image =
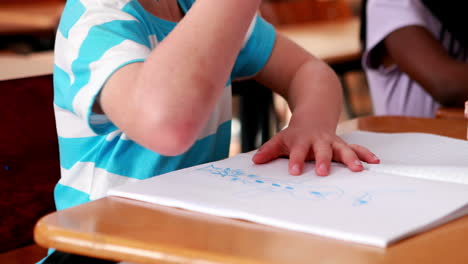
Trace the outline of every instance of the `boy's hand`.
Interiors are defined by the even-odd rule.
[[[292,175],[300,175],[303,170],[305,161],[312,160],[316,161],[315,171],[318,176],[325,176],[329,175],[331,160],[343,163],[348,166],[351,171],[358,172],[363,170],[361,160],[370,163],[379,163],[380,161],[374,154],[364,147],[358,145],[348,144],[335,134],[334,130],[322,130],[312,123],[304,127],[294,126],[290,126],[277,134],[260,148],[253,158],[253,162],[257,164],[261,164],[269,162],[279,157],[285,156],[289,156],[289,173]]]

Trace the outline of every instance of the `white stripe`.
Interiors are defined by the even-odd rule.
[[[151,47],[151,49],[157,48],[156,47],[158,43],[157,36],[155,35],[149,35],[149,40]]]
[[[69,30],[68,39],[63,36],[60,31],[57,32],[55,48],[55,64],[69,75],[71,83],[73,83],[75,79],[71,69],[72,64],[78,57],[81,45],[88,35],[90,30],[92,27],[116,20],[126,20],[131,21],[136,19],[127,13],[120,11],[130,0],[125,0],[111,1],[116,6],[112,7],[102,5],[102,1],[90,0],[81,0],[81,3],[85,6],[86,10],[74,26]]]
[[[118,137],[122,137],[122,132],[121,130],[117,130],[115,131],[114,131],[108,134],[106,138],[107,141],[111,141],[115,138]]]
[[[246,34],[244,38],[243,46],[244,48],[247,44],[255,28],[257,17],[258,16],[255,16],[252,21]]]
[[[223,123],[232,119],[232,92],[231,86],[227,86],[224,90],[223,94],[217,104],[209,120],[197,139],[201,139],[213,134],[217,131],[218,127]]]
[[[78,55],[79,49],[73,46],[69,45],[69,42],[63,35],[59,30],[56,35],[54,53],[55,53],[54,60],[55,65],[61,69],[69,75],[70,81],[69,86],[74,82],[74,75],[71,70],[71,65]]]
[[[69,170],[61,168],[61,178],[59,182],[61,184],[89,194],[91,200],[98,199],[104,197],[109,189],[126,183],[139,181],[138,179],[122,176],[108,172],[105,170],[100,168],[96,168],[94,163],[90,162],[80,162],[76,164]]]
[[[80,90],[76,95],[73,102],[73,108],[75,113],[81,118],[86,120],[88,112],[93,103],[94,98],[99,92],[104,83],[117,67],[131,60],[144,59],[148,56],[151,51],[145,46],[129,40],[127,40],[118,45],[117,45],[105,52],[101,59],[90,64],[90,78],[88,83],[83,87]]]
[[[69,111],[65,109],[61,108],[54,103],[54,109],[57,127],[57,133],[59,137],[67,138],[71,138],[90,137],[98,135],[92,131],[87,124],[86,119],[80,118],[76,115]]]

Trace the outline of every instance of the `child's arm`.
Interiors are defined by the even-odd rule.
[[[227,81],[250,24],[255,15],[261,0],[197,0],[176,28],[157,46],[144,63],[133,63],[120,69],[109,79],[100,95],[101,108],[109,118],[114,123],[133,140],[150,149],[164,155],[176,155],[184,152],[192,145],[202,127],[208,119]]]
[[[271,88],[286,98],[292,111],[292,116],[289,126],[275,136],[271,140],[261,147],[252,160],[256,163],[265,163],[281,156],[290,156],[289,171],[291,175],[298,175],[302,173],[305,160],[316,159],[316,173],[323,176],[328,175],[331,160],[343,162],[353,171],[359,171],[364,170],[359,159],[372,163],[379,163],[378,159],[373,154],[363,147],[355,145],[349,145],[335,134],[336,126],[338,122],[342,103],[342,94],[340,82],[332,70],[324,63],[310,55],[304,50],[278,33],[274,50],[268,62],[264,68],[255,78],[260,82]]]
[[[383,57],[381,61],[386,63],[386,65],[396,64],[402,71],[407,73],[410,77],[421,85],[436,101],[445,106],[452,106],[463,107],[463,103],[468,99],[468,64],[454,59],[450,56],[438,40],[425,28],[418,26],[409,26],[397,30],[388,35],[383,42]]]

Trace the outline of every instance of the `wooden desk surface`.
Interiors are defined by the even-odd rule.
[[[361,55],[361,47],[359,38],[360,22],[358,18],[352,18],[332,22],[314,23],[308,23],[286,26],[280,26],[276,29],[314,55],[328,63],[339,63],[359,59]]]
[[[64,3],[60,2],[43,2],[45,3],[17,4],[0,4],[0,35],[10,35],[14,34],[31,33],[52,32],[57,28],[61,13],[64,7]]]
[[[424,233],[402,241],[386,249],[367,246],[267,226],[248,222],[214,216],[132,200],[114,197],[108,197],[48,215],[39,221],[35,230],[35,239],[41,246],[56,248],[63,251],[119,261],[123,260],[140,263],[256,263],[260,264],[281,263],[295,264],[304,263],[341,263],[354,264],[369,263],[373,264],[394,263],[402,264],[427,263],[468,263],[468,217],[462,218]],[[466,120],[443,120],[395,117],[365,117],[340,124],[339,131],[344,132],[358,129],[372,131],[399,132],[428,132],[461,138],[465,136]]]
[[[10,54],[0,55],[0,81],[7,80],[23,78],[44,75],[48,75],[53,73],[54,63],[54,56],[53,51],[49,51],[43,52],[34,53],[30,55],[12,55]]]
[[[337,129],[337,133],[340,134],[357,130],[394,133],[401,132],[421,132],[435,134],[460,139],[466,139],[466,133],[468,120],[458,119],[436,119],[418,118],[394,116],[371,116],[367,117],[363,117],[347,121],[340,123]]]
[[[463,108],[456,108],[440,107],[436,112],[436,118],[453,119],[465,119],[464,110]]]

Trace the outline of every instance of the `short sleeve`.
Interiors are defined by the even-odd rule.
[[[419,25],[417,26],[427,27],[426,15],[425,8],[419,0],[369,0],[367,5],[366,44],[366,50],[364,56],[364,62],[365,66],[371,68],[371,61],[372,52],[385,38],[393,32],[402,27]]]
[[[78,1],[68,1],[67,6],[64,11],[56,38],[54,81],[54,101],[55,105],[74,114],[76,119],[81,120],[96,134],[107,134],[117,129],[106,116],[93,113],[92,108],[97,96],[106,82],[112,74],[122,67],[130,63],[144,61],[151,51],[152,39],[148,34],[141,22],[131,14],[131,2],[120,6],[99,6],[91,1],[83,1],[91,6],[78,7],[69,5],[83,5]],[[118,3],[125,3],[125,1],[114,1]]]
[[[264,66],[268,60],[272,52],[275,43],[276,35],[274,27],[259,16],[256,16],[253,20],[245,39],[244,46],[241,50],[234,66],[232,74],[232,79],[249,77],[253,76],[259,72]]]

